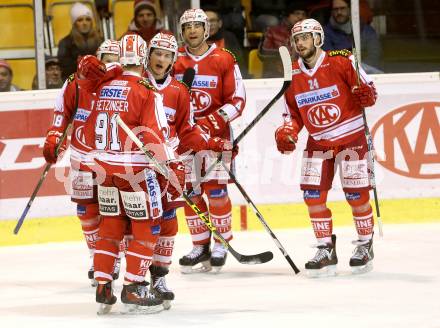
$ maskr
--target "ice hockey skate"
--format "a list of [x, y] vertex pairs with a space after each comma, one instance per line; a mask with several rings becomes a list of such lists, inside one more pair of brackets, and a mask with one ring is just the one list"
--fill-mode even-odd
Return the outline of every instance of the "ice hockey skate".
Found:
[[336, 251], [336, 235], [331, 235], [332, 242], [327, 244], [321, 244], [315, 245], [318, 249], [314, 257], [304, 265], [308, 276], [312, 278], [333, 276], [336, 275], [336, 266], [338, 262]]
[[104, 284], [98, 284], [96, 290], [96, 302], [99, 303], [99, 307], [97, 313], [99, 315], [101, 315], [109, 313], [113, 305], [114, 304], [115, 304], [117, 300], [116, 296], [113, 295], [112, 286], [112, 282], [110, 281]]
[[148, 283], [144, 281], [144, 282], [129, 284], [131, 285], [124, 285], [121, 294], [121, 300], [124, 305], [124, 314], [150, 314], [159, 312], [164, 309], [162, 305], [163, 301], [151, 293], [148, 288]]
[[[210, 243], [203, 245], [193, 245], [193, 248], [190, 253], [186, 255], [179, 259], [179, 263], [181, 266], [181, 272], [185, 274], [207, 272], [212, 270], [210, 260], [211, 254], [210, 247]], [[200, 264], [200, 266], [197, 265]]]
[[164, 309], [169, 310], [171, 307], [171, 301], [174, 300], [175, 296], [172, 290], [167, 287], [166, 282], [165, 276], [169, 273], [169, 269], [165, 267], [151, 265], [149, 269], [151, 274], [151, 279], [150, 292], [158, 298], [163, 300], [163, 305]]
[[210, 264], [214, 273], [218, 273], [222, 268], [224, 265], [226, 261], [228, 251], [226, 247], [221, 243], [216, 242], [214, 245], [211, 256], [210, 260]]
[[93, 264], [92, 264], [88, 271], [88, 277], [90, 280], [91, 285], [92, 287], [96, 287], [98, 284], [98, 283], [94, 278], [94, 268]]
[[351, 268], [353, 274], [360, 274], [370, 272], [373, 268], [373, 261], [374, 257], [373, 246], [373, 237], [369, 240], [357, 240], [352, 242], [356, 247], [353, 252], [353, 254], [350, 260], [349, 264]]

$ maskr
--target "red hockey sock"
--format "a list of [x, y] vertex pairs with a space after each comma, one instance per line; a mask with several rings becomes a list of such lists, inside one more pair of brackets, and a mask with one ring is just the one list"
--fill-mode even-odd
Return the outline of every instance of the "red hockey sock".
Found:
[[118, 247], [117, 242], [111, 240], [105, 239], [99, 239], [96, 243], [96, 249], [94, 255], [94, 276], [97, 281], [113, 281], [112, 275], [115, 261], [118, 257]]
[[78, 204], [77, 209], [77, 214], [80, 221], [85, 240], [89, 249], [89, 250], [93, 251], [96, 247], [96, 241], [98, 240], [99, 222], [100, 224], [99, 211], [98, 204], [92, 204], [82, 205]]
[[325, 209], [325, 210], [309, 214], [311, 221], [316, 238], [318, 242], [331, 243], [332, 227], [332, 214], [329, 208]]
[[166, 265], [170, 265], [172, 261], [172, 257], [174, 246], [174, 242], [178, 229], [178, 224], [177, 219], [175, 216], [172, 218], [162, 219], [161, 224], [161, 230], [160, 235], [157, 242], [154, 250], [153, 261], [155, 265], [159, 265], [163, 266]]
[[[218, 203], [219, 199], [216, 199], [216, 206], [212, 206], [210, 201], [209, 209], [211, 217], [212, 222], [218, 231], [226, 241], [230, 241], [233, 238], [231, 226], [231, 216], [232, 207], [230, 199], [227, 195], [224, 201], [220, 206]], [[214, 238], [216, 242], [221, 242], [216, 238]]]
[[374, 228], [374, 222], [372, 210], [371, 206], [370, 205], [369, 209], [363, 212], [357, 212], [353, 211], [353, 217], [356, 229], [358, 234], [359, 240], [368, 240], [372, 238], [372, 236]]
[[148, 269], [152, 263], [153, 249], [149, 247], [143, 245], [136, 240], [132, 240], [128, 249], [126, 253], [126, 259], [127, 267], [126, 272], [124, 278], [125, 281], [134, 282], [143, 282]]
[[[192, 208], [185, 204], [184, 209], [185, 214], [187, 223], [192, 239], [194, 245], [201, 245], [209, 243], [210, 239], [211, 233], [207, 226], [205, 224], [192, 209]], [[202, 197], [192, 198], [194, 202], [201, 211], [207, 216], [209, 215], [206, 203]]]

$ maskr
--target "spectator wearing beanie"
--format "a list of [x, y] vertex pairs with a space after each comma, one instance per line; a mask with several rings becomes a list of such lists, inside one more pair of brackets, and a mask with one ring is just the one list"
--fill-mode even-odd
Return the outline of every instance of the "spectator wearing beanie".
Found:
[[90, 8], [82, 3], [76, 2], [71, 8], [70, 14], [71, 18], [72, 26], [71, 32], [59, 42], [58, 51], [58, 57], [62, 72], [62, 78], [63, 80], [76, 71], [78, 57], [90, 54], [94, 54], [103, 40], [99, 32], [96, 28], [96, 22], [94, 22], [93, 14]]
[[134, 0], [134, 17], [130, 24], [129, 24], [127, 32], [123, 36], [130, 34], [136, 34], [140, 36], [148, 43], [152, 38], [156, 34], [160, 32], [172, 34], [172, 32], [164, 29], [163, 28], [161, 20], [157, 16], [157, 8], [153, 0]]
[[16, 91], [20, 91], [20, 88], [12, 84], [12, 82], [13, 74], [12, 69], [8, 62], [4, 60], [0, 60], [0, 92]]

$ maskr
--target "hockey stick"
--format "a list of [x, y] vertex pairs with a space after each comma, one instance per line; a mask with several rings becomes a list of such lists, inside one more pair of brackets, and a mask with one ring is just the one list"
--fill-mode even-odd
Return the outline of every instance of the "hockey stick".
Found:
[[[15, 227], [13, 233], [17, 235], [19, 231], [35, 198], [45, 179], [53, 163], [47, 163], [39, 180], [26, 206]], [[78, 89], [78, 85], [75, 81], [76, 92], [75, 97], [74, 111], [72, 116], [69, 121], [69, 122], [60, 139], [55, 149], [55, 155], [58, 156], [59, 150], [67, 135], [67, 133], [74, 119], [78, 107], [79, 93]]]
[[[186, 192], [182, 192], [182, 196], [186, 202], [206, 225], [209, 229], [223, 244], [228, 250], [237, 260], [239, 262], [243, 264], [258, 264], [270, 261], [273, 257], [273, 253], [271, 251], [253, 255], [244, 255], [237, 252], [223, 237], [216, 229], [213, 225], [210, 220], [197, 206], [190, 198]], [[118, 114], [116, 117], [116, 121], [121, 128], [125, 131], [128, 136], [144, 153], [158, 171], [163, 175], [168, 178], [169, 175], [168, 168], [164, 165], [156, 160], [126, 124], [122, 120]]]
[[[367, 140], [368, 154], [368, 159], [370, 170], [369, 178], [373, 191], [376, 213], [379, 229], [379, 236], [383, 239], [383, 224], [381, 218], [377, 191], [375, 175], [374, 168], [374, 161], [375, 153], [373, 141], [367, 122], [365, 108], [361, 108], [363, 119], [365, 136]], [[357, 77], [357, 81], [358, 87], [360, 84], [360, 76], [359, 61], [357, 55], [356, 46], [353, 31], [353, 24], [350, 18], [350, 22], [352, 30], [351, 36], [352, 40], [352, 51], [354, 59], [354, 63]]]
[[[290, 54], [288, 50], [285, 46], [281, 46], [279, 49], [280, 56], [282, 61], [284, 74], [283, 79], [283, 84], [280, 90], [263, 109], [239, 135], [233, 142], [233, 146], [236, 147], [238, 144], [249, 132], [261, 119], [272, 107], [284, 94], [290, 85], [292, 80], [292, 64]], [[220, 154], [215, 162], [210, 166], [208, 168], [205, 173], [205, 176], [209, 174], [222, 159], [222, 154]], [[193, 192], [194, 188], [201, 184], [201, 181], [197, 181], [195, 186], [191, 188], [188, 192], [189, 195]]]
[[268, 225], [263, 216], [242, 186], [237, 180], [234, 174], [226, 166], [223, 161], [222, 164], [223, 166], [228, 173], [230, 177], [241, 193], [247, 202], [253, 210], [259, 220], [263, 226], [270, 235], [277, 246], [285, 258], [296, 274], [298, 274], [300, 271], [292, 260], [287, 252], [273, 232]]
[[274, 97], [253, 120], [239, 135], [234, 141], [233, 144], [235, 147], [261, 119], [271, 108], [284, 94], [290, 85], [292, 80], [292, 65], [291, 58], [290, 54], [288, 50], [285, 46], [279, 48], [280, 57], [282, 61], [284, 74], [283, 79], [283, 84], [280, 90]]

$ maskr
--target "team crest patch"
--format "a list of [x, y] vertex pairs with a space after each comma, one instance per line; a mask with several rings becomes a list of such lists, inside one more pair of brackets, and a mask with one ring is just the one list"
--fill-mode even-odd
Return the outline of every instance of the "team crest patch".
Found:
[[137, 82], [140, 84], [144, 86], [148, 89], [153, 91], [157, 91], [157, 89], [145, 79], [141, 79]]
[[328, 55], [332, 57], [333, 56], [341, 56], [348, 57], [352, 54], [351, 53], [349, 50], [345, 49], [340, 49], [342, 50], [333, 50], [328, 52]]
[[221, 48], [221, 50], [225, 51], [232, 55], [233, 58], [236, 63], [237, 61], [235, 54], [233, 52], [226, 48]]

